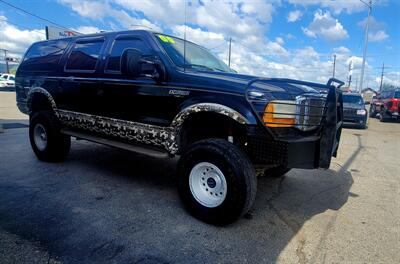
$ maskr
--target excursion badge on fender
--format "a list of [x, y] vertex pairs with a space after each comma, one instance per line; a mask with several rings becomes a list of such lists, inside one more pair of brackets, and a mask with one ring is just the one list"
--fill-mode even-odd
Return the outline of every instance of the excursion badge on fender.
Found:
[[190, 91], [180, 90], [169, 90], [169, 94], [172, 95], [180, 97], [181, 96], [186, 96], [190, 94]]

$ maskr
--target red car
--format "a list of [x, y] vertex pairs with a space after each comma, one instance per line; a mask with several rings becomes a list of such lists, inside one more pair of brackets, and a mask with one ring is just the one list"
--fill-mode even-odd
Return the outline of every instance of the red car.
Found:
[[383, 91], [377, 98], [372, 101], [370, 108], [370, 116], [372, 117], [379, 113], [379, 117], [381, 122], [385, 122], [386, 121], [394, 118], [396, 119], [400, 119], [400, 89], [395, 89], [391, 90]]

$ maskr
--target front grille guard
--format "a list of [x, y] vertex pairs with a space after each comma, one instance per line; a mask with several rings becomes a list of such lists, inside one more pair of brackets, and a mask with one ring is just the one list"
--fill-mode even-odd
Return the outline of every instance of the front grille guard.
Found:
[[[264, 114], [271, 114], [283, 116], [289, 118], [294, 118], [295, 120], [294, 124], [291, 125], [303, 131], [308, 131], [320, 127], [322, 121], [325, 115], [326, 109], [327, 109], [325, 95], [317, 94], [303, 94], [296, 97], [295, 103], [289, 101], [287, 102], [278, 101], [273, 104], [286, 105], [291, 106], [296, 108], [295, 113], [272, 112], [264, 111], [257, 113], [261, 116], [264, 116]], [[276, 125], [285, 126], [285, 123], [281, 122], [269, 122], [263, 121], [264, 125], [268, 126], [272, 126]], [[283, 119], [276, 118], [278, 121]]]
[[[323, 109], [322, 114], [317, 114], [316, 117], [321, 119], [318, 124], [320, 128], [319, 157], [317, 166], [323, 168], [329, 168], [332, 156], [336, 157], [342, 130], [343, 116], [343, 103], [342, 94], [340, 87], [344, 85], [344, 82], [334, 78], [328, 80], [327, 85], [288, 79], [279, 79], [279, 81], [285, 82], [291, 84], [307, 85], [312, 87], [317, 90], [319, 90], [321, 94], [325, 95], [325, 105], [319, 107]], [[258, 81], [267, 80], [262, 78], [258, 78], [251, 81], [247, 84], [247, 88], [251, 87], [252, 84]], [[269, 128], [265, 126], [271, 135], [274, 135]], [[263, 123], [262, 117], [259, 112], [257, 114]], [[302, 116], [300, 113], [295, 116]], [[313, 108], [318, 108], [317, 106], [313, 106]], [[338, 86], [334, 86], [335, 82]], [[299, 125], [304, 125], [304, 121], [303, 124], [296, 124]]]

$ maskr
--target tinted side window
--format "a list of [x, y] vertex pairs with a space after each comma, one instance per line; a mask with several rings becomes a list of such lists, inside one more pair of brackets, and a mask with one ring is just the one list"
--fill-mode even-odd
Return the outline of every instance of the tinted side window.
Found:
[[150, 55], [150, 50], [149, 48], [144, 41], [138, 38], [130, 37], [127, 37], [123, 38], [119, 38], [115, 40], [111, 49], [111, 51], [107, 64], [106, 70], [120, 72], [120, 59], [122, 54], [124, 50], [129, 48], [133, 48], [137, 49], [141, 51], [143, 55]]
[[73, 48], [68, 59], [66, 67], [67, 70], [78, 70], [91, 71], [95, 70], [96, 65], [101, 49], [103, 45], [104, 41], [103, 39], [98, 39], [93, 41], [79, 41], [75, 43]]
[[56, 66], [58, 65], [60, 59], [68, 45], [69, 40], [58, 40], [54, 41], [51, 41], [36, 43], [31, 46], [24, 58], [23, 61], [19, 67], [19, 70], [26, 71], [26, 70], [33, 71], [52, 71], [56, 70]]

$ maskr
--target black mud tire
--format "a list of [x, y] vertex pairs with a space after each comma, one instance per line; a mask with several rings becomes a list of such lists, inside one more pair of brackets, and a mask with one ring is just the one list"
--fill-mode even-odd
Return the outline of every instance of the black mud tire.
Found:
[[[49, 162], [59, 162], [64, 160], [68, 154], [70, 149], [71, 143], [70, 136], [65, 135], [61, 133], [58, 120], [55, 116], [53, 112], [49, 111], [40, 111], [34, 113], [30, 115], [29, 135], [31, 146], [35, 154], [39, 160]], [[47, 142], [44, 148], [40, 149], [36, 144], [34, 138], [34, 131], [36, 126], [39, 125], [44, 128], [46, 134]]]
[[379, 117], [380, 122], [387, 122], [389, 119], [386, 113], [385, 114], [385, 109], [384, 109], [382, 110], [381, 111]]
[[[177, 178], [178, 191], [181, 199], [186, 209], [195, 217], [207, 223], [217, 225], [225, 225], [231, 223], [248, 212], [251, 208], [255, 200], [257, 188], [257, 181], [254, 169], [248, 158], [238, 147], [227, 141], [222, 139], [207, 139], [193, 143], [181, 157], [178, 163]], [[220, 205], [213, 207], [207, 207], [198, 202], [192, 193], [189, 183], [190, 173], [194, 167], [203, 162], [211, 163], [219, 168], [222, 172], [226, 180], [227, 188], [226, 196]]]
[[268, 177], [277, 178], [283, 177], [286, 173], [290, 171], [292, 169], [290, 169], [285, 166], [279, 166], [275, 167], [269, 168], [264, 171], [264, 177]]

